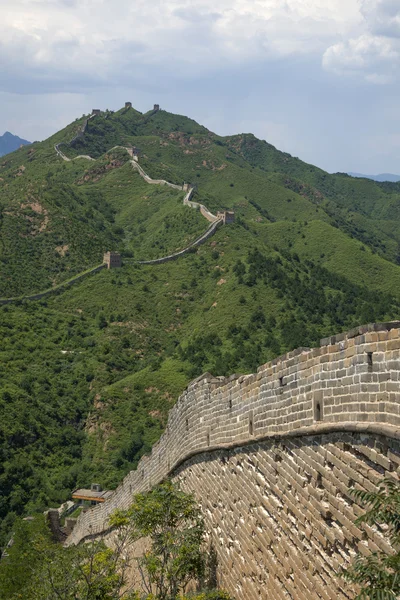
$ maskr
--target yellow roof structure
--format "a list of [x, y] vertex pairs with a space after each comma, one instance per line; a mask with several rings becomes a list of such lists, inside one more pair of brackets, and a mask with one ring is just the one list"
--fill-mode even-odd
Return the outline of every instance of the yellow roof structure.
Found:
[[92, 489], [85, 489], [84, 488], [73, 491], [72, 496], [73, 499], [78, 499], [97, 502], [103, 502], [112, 495], [112, 491], [105, 490], [101, 491], [96, 491]]

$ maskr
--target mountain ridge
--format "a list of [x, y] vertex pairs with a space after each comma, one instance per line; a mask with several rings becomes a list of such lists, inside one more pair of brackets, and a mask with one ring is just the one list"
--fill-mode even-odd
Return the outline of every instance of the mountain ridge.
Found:
[[30, 142], [17, 136], [7, 131], [0, 137], [0, 157], [10, 153], [18, 149], [22, 145], [28, 145], [32, 142]]
[[382, 182], [389, 182], [396, 183], [400, 181], [400, 175], [397, 175], [389, 173], [383, 173], [376, 175], [368, 175], [352, 172], [348, 172], [347, 174], [353, 177], [370, 179], [375, 181]]

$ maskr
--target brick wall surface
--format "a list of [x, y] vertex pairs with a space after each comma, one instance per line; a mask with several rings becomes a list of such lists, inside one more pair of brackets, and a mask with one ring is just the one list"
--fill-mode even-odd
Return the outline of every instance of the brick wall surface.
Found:
[[360, 510], [347, 494], [350, 484], [370, 490], [387, 472], [396, 477], [400, 458], [400, 322], [359, 327], [347, 333], [321, 340], [321, 346], [314, 349], [300, 348], [262, 366], [252, 375], [217, 378], [207, 374], [191, 383], [170, 412], [166, 431], [148, 456], [141, 460], [136, 471], [130, 472], [108, 501], [80, 516], [67, 544], [77, 543], [86, 537], [103, 534], [108, 529], [108, 518], [113, 509], [128, 507], [133, 494], [148, 489], [169, 475], [182, 480], [184, 488], [194, 492], [202, 504], [210, 537], [218, 553], [220, 583], [240, 599], [354, 598], [354, 594], [334, 574], [358, 551], [364, 553], [387, 546], [379, 530], [355, 527], [354, 519]]
[[329, 434], [293, 437], [283, 440], [258, 442], [231, 450], [218, 450], [193, 457], [181, 465], [174, 478], [181, 481], [183, 490], [195, 492], [205, 516], [209, 543], [216, 551], [218, 559], [217, 572], [218, 584], [229, 591], [237, 600], [279, 599], [308, 600], [312, 599], [341, 600], [354, 598], [356, 591], [339, 577], [339, 572], [358, 552], [364, 555], [375, 550], [390, 550], [382, 533], [367, 526], [357, 526], [353, 523], [362, 510], [359, 505], [353, 502], [348, 490], [353, 484], [362, 489], [374, 489], [374, 485], [385, 475], [392, 475], [400, 463], [400, 443], [383, 437], [367, 434], [337, 432]]

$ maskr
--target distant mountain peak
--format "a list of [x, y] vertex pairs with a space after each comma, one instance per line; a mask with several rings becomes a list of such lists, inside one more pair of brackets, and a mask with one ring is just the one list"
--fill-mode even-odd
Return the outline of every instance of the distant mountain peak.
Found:
[[347, 174], [353, 177], [360, 178], [364, 178], [369, 179], [380, 182], [396, 182], [400, 181], [400, 175], [397, 175], [389, 173], [383, 173], [376, 175], [368, 175], [352, 172], [348, 172]]
[[27, 145], [32, 143], [28, 141], [19, 137], [19, 136], [15, 135], [8, 131], [4, 131], [6, 132], [0, 137], [0, 156], [2, 156], [12, 152], [18, 149], [22, 145]]

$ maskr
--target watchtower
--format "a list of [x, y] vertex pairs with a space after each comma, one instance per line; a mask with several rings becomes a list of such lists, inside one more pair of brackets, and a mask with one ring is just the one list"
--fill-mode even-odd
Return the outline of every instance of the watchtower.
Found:
[[120, 253], [111, 251], [107, 251], [109, 252], [104, 253], [103, 262], [104, 263], [106, 264], [108, 269], [117, 268], [121, 267], [122, 266], [121, 257]]
[[155, 111], [159, 111], [160, 109], [160, 108], [159, 104], [154, 104], [153, 110]]
[[125, 102], [125, 109], [133, 108], [132, 107], [132, 103], [130, 102]]
[[99, 115], [101, 114], [101, 110], [99, 109], [92, 109], [92, 115], [100, 116]]
[[218, 211], [217, 213], [217, 217], [222, 220], [224, 225], [227, 224], [231, 224], [235, 222], [235, 215], [234, 211]]

